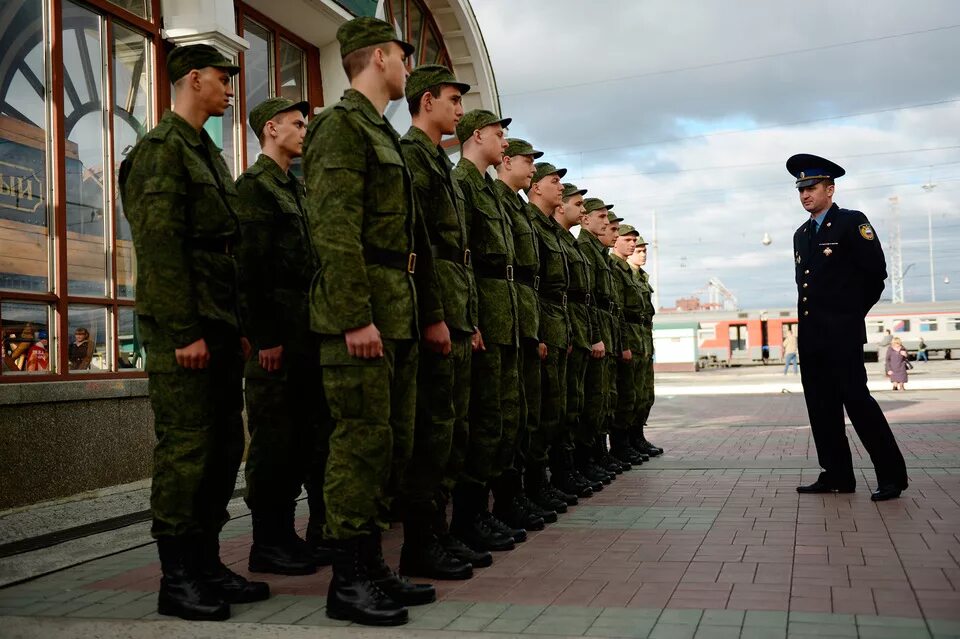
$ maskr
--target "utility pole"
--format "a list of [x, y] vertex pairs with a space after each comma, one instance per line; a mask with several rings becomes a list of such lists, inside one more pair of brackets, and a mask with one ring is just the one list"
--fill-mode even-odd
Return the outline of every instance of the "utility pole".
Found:
[[930, 201], [933, 191], [937, 185], [929, 181], [927, 184], [921, 185], [926, 194], [926, 209], [928, 221], [928, 240], [929, 262], [929, 272], [930, 282], [931, 302], [936, 302], [935, 283], [934, 254], [933, 249], [932, 222], [932, 217]]
[[891, 208], [892, 225], [891, 252], [891, 264], [892, 272], [891, 277], [893, 285], [892, 298], [892, 303], [904, 303], [903, 274], [901, 243], [901, 232], [899, 214], [899, 196], [891, 196], [889, 200]]
[[656, 211], [652, 210], [652, 245], [654, 250], [652, 270], [653, 278], [653, 286], [652, 302], [655, 310], [659, 310], [660, 306], [659, 301], [659, 263], [660, 251], [657, 230], [657, 220]]

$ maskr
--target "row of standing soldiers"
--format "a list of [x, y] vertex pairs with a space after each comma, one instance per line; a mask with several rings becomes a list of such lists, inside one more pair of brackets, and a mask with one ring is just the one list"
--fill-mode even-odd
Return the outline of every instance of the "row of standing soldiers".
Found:
[[[358, 17], [337, 31], [350, 87], [340, 102], [306, 123], [307, 104], [274, 97], [250, 110], [249, 122], [264, 152], [235, 183], [202, 124], [228, 108], [234, 65], [206, 44], [176, 48], [167, 59], [176, 92], [174, 109], [134, 148], [121, 167], [120, 192], [138, 255], [137, 313], [145, 347], [157, 438], [152, 496], [153, 526], [162, 564], [159, 612], [191, 619], [226, 619], [230, 604], [268, 598], [269, 585], [240, 577], [221, 562], [218, 542], [244, 449], [243, 399], [251, 438], [245, 473], [253, 526], [250, 572], [306, 575], [333, 563], [326, 614], [375, 626], [405, 623], [408, 606], [434, 601], [434, 587], [404, 578], [466, 579], [493, 561], [491, 551], [507, 551], [627, 470], [663, 452], [645, 439], [644, 429], [653, 401], [652, 289], [643, 270], [647, 243], [610, 212], [613, 206], [562, 180], [566, 170], [537, 160], [543, 154], [524, 140], [504, 137], [510, 120], [481, 109], [464, 114], [462, 99], [469, 89], [442, 65], [421, 66], [408, 75], [406, 59], [414, 49], [381, 20]], [[392, 521], [403, 521], [404, 540], [398, 575], [383, 559], [380, 536]], [[402, 138], [383, 116], [388, 101], [402, 98], [407, 102], [414, 123]], [[305, 485], [311, 515], [304, 540], [294, 530], [295, 501]], [[456, 134], [462, 154], [455, 168], [440, 144], [442, 136]], [[302, 154], [306, 188], [290, 173], [291, 162]]]

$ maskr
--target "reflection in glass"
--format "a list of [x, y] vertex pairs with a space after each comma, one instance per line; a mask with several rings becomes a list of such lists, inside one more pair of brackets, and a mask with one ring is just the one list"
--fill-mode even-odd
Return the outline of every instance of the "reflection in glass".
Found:
[[140, 17], [148, 20], [151, 18], [150, 7], [150, 0], [108, 0], [110, 3], [122, 8]]
[[66, 133], [66, 196], [68, 289], [71, 294], [101, 296], [107, 292], [106, 200], [104, 191], [105, 129], [103, 118], [102, 85], [101, 18], [91, 11], [69, 2], [63, 3], [64, 87], [63, 95]]
[[117, 336], [119, 351], [118, 370], [130, 369], [143, 369], [145, 364], [145, 352], [140, 342], [134, 307], [120, 306], [118, 312], [118, 332]]
[[409, 41], [416, 49], [414, 55], [418, 60], [421, 53], [421, 38], [426, 18], [424, 13], [421, 10], [418, 5], [412, 4], [409, 6], [410, 12], [410, 26]]
[[56, 351], [51, 346], [54, 342], [49, 332], [52, 317], [51, 308], [44, 304], [7, 301], [0, 303], [0, 333], [2, 333], [3, 357], [0, 375], [24, 373], [41, 374], [55, 372], [55, 357], [51, 354]]
[[405, 11], [407, 3], [407, 0], [390, 0], [389, 3], [390, 12], [394, 26], [398, 34], [406, 34], [407, 30], [406, 16]]
[[[251, 47], [244, 52], [244, 69], [246, 109], [248, 113], [273, 94], [273, 86], [272, 55], [273, 47], [272, 36], [267, 30], [248, 20], [244, 20], [244, 36]], [[247, 164], [251, 165], [255, 162], [260, 149], [259, 141], [252, 131], [247, 130], [246, 155]]]
[[420, 59], [422, 64], [431, 64], [438, 63], [440, 58], [441, 45], [434, 31], [430, 29], [427, 34], [424, 45], [424, 49], [421, 54]]
[[40, 292], [50, 292], [48, 210], [46, 204], [48, 185], [46, 172], [45, 85], [42, 7], [42, 0], [23, 0], [12, 10], [4, 5], [0, 25], [0, 289]]
[[306, 100], [305, 60], [304, 52], [298, 47], [281, 38], [280, 45], [280, 55], [281, 59], [280, 76], [281, 85], [280, 96], [296, 101]]
[[68, 311], [69, 333], [68, 361], [71, 373], [111, 371], [111, 356], [108, 338], [111, 326], [107, 309], [103, 307], [80, 305], [70, 305]]
[[[113, 29], [113, 41], [110, 46], [113, 60], [114, 122], [114, 144], [115, 172], [119, 172], [120, 164], [139, 139], [151, 128], [152, 120], [150, 45], [145, 37], [115, 23]], [[120, 298], [134, 298], [136, 264], [130, 228], [123, 211], [121, 198], [115, 193], [116, 225], [117, 291]], [[115, 174], [114, 186], [119, 184]]]

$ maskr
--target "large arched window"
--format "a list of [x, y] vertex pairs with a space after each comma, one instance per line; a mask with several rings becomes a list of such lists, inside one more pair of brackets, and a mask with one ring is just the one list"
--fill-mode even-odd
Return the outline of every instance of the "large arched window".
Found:
[[442, 64], [450, 68], [451, 61], [443, 41], [440, 30], [436, 24], [429, 10], [420, 0], [384, 0], [384, 10], [388, 21], [394, 24], [401, 38], [413, 44], [416, 49], [413, 57], [409, 61], [411, 68], [425, 64]]

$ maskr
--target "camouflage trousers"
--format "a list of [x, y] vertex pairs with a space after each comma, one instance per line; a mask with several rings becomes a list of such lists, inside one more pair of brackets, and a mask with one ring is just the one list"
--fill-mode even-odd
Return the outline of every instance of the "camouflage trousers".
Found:
[[243, 362], [238, 331], [231, 325], [213, 322], [204, 326], [203, 335], [211, 355], [209, 366], [201, 370], [188, 370], [175, 363], [175, 346], [162, 328], [150, 318], [140, 317], [139, 327], [147, 354], [148, 392], [154, 415], [154, 426], [157, 439], [153, 457], [154, 470], [151, 489], [152, 533], [154, 537], [179, 536], [206, 533], [218, 534], [228, 520], [227, 505], [233, 494], [244, 447], [242, 382]]
[[614, 354], [608, 353], [605, 359], [606, 370], [605, 375], [605, 408], [601, 433], [603, 434], [608, 433], [611, 426], [614, 420], [616, 410], [618, 403], [618, 379], [619, 363], [621, 360], [621, 353], [618, 347]]
[[536, 339], [522, 338], [518, 352], [520, 384], [520, 417], [517, 440], [516, 455], [510, 467], [520, 472], [525, 468], [530, 459], [531, 447], [540, 436], [541, 422], [541, 361], [539, 355], [539, 343]]
[[637, 377], [642, 358], [640, 352], [634, 352], [630, 361], [625, 361], [621, 359], [617, 360], [616, 393], [617, 399], [613, 424], [613, 428], [624, 431], [634, 423], [637, 405]]
[[318, 481], [308, 481], [308, 476], [317, 474], [313, 468], [315, 440], [321, 421], [327, 412], [322, 386], [320, 369], [316, 360], [316, 348], [306, 353], [283, 353], [283, 367], [279, 371], [268, 373], [260, 366], [255, 352], [245, 366], [245, 397], [248, 429], [250, 439], [245, 470], [247, 490], [246, 504], [253, 512], [289, 512], [293, 507], [305, 481], [309, 492], [322, 491], [322, 467]]
[[585, 381], [590, 351], [583, 348], [574, 347], [567, 359], [566, 376], [566, 416], [564, 422], [565, 437], [568, 441], [567, 447], [572, 448], [574, 440], [579, 441], [578, 435], [583, 427], [582, 425], [585, 402]]
[[580, 426], [574, 434], [575, 442], [578, 446], [589, 447], [594, 445], [598, 437], [603, 431], [608, 399], [607, 387], [608, 367], [607, 358], [598, 359], [588, 356], [583, 386], [584, 390], [583, 411], [580, 422]]
[[633, 424], [638, 428], [642, 428], [646, 423], [655, 400], [654, 381], [653, 343], [652, 334], [648, 331], [643, 334], [643, 345], [641, 361], [639, 364], [636, 376], [636, 412]]
[[397, 494], [413, 450], [418, 358], [418, 344], [412, 340], [383, 340], [384, 357], [371, 360], [358, 359], [349, 355], [343, 336], [323, 336], [320, 347], [323, 386], [330, 410], [332, 429], [329, 439], [324, 488], [326, 508], [325, 536], [332, 539], [347, 539], [367, 534], [372, 526], [387, 530], [392, 500]]
[[417, 384], [417, 398], [415, 429], [412, 457], [403, 479], [402, 492], [404, 506], [411, 516], [434, 517], [438, 510], [437, 496], [439, 491], [448, 492], [452, 488], [451, 481], [462, 472], [469, 435], [468, 413], [469, 409], [472, 351], [472, 335], [451, 332], [451, 352], [447, 357], [421, 347]]
[[470, 407], [470, 431], [464, 471], [459, 480], [466, 485], [485, 485], [500, 476], [504, 469], [511, 466], [519, 424], [520, 407], [517, 347], [498, 344], [486, 344], [486, 350], [474, 353], [472, 360], [472, 377]]
[[558, 445], [565, 449], [569, 443], [569, 435], [565, 436], [567, 391], [566, 386], [567, 362], [567, 348], [549, 345], [546, 359], [541, 362], [541, 420], [540, 431], [531, 446], [531, 463], [541, 468], [546, 464], [552, 447]]

